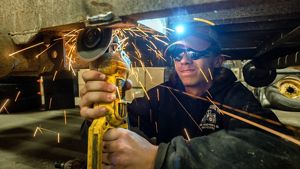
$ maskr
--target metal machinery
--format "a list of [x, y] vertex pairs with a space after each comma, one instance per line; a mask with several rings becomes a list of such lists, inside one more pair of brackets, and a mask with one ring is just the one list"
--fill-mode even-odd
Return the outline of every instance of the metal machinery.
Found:
[[[219, 32], [222, 46], [222, 52], [232, 57], [231, 59], [252, 59], [252, 63], [256, 68], [260, 68], [271, 70], [292, 65], [299, 65], [300, 61], [298, 52], [299, 48], [299, 38], [300, 8], [298, 0], [285, 1], [281, 0], [271, 0], [267, 1], [253, 0], [244, 1], [242, 0], [216, 0], [204, 1], [182, 0], [162, 1], [118, 0], [69, 0], [49, 1], [21, 0], [9, 1], [1, 0], [0, 7], [0, 77], [11, 76], [36, 76], [43, 72], [52, 72], [62, 61], [66, 61], [65, 52], [59, 52], [61, 43], [54, 43], [64, 34], [75, 29], [84, 28], [92, 26], [103, 28], [131, 27], [137, 20], [153, 18], [167, 17], [168, 27], [171, 27], [178, 22], [179, 18], [192, 24], [199, 24], [192, 19], [195, 17], [203, 18], [212, 21], [216, 24], [215, 29]], [[19, 50], [32, 45], [39, 45], [25, 51], [15, 54], [13, 53]], [[252, 66], [250, 71], [250, 69], [243, 72], [249, 75], [255, 70]], [[41, 53], [48, 45], [53, 45], [47, 52]], [[77, 64], [74, 68], [86, 67], [86, 64]], [[251, 75], [248, 81], [254, 81], [250, 78], [260, 78]], [[38, 58], [34, 57], [38, 54], [40, 54]]]

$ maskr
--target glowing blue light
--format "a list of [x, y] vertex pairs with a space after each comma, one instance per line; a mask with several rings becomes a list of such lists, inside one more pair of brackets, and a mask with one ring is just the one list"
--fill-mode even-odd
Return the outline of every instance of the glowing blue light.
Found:
[[180, 34], [184, 32], [184, 27], [182, 25], [178, 25], [178, 27], [177, 25], [175, 29], [178, 34]]

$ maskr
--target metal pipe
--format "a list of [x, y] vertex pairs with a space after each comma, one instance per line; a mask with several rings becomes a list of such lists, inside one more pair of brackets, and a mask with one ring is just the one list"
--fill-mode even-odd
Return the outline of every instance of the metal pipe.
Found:
[[265, 69], [281, 69], [292, 66], [299, 66], [300, 64], [300, 51], [298, 51], [293, 53], [271, 60], [259, 60], [261, 59], [254, 60], [254, 65], [260, 68]]

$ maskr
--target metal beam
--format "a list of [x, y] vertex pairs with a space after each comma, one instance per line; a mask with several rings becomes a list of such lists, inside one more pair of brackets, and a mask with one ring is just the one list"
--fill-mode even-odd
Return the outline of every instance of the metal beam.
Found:
[[282, 33], [279, 35], [280, 36], [275, 38], [270, 41], [266, 42], [259, 47], [259, 51], [258, 52], [255, 56], [255, 58], [262, 57], [262, 56], [267, 54], [272, 50], [276, 48], [285, 44], [286, 43], [294, 44], [298, 44], [299, 43], [300, 31], [300, 26], [299, 26], [293, 30], [292, 31], [285, 34]]
[[[111, 24], [122, 19], [123, 21], [129, 20], [129, 21], [146, 18], [154, 18], [185, 13], [186, 14], [198, 12], [208, 12], [209, 15], [220, 18], [228, 9], [243, 11], [250, 5], [263, 3], [263, 4], [257, 13], [263, 12], [261, 8], [270, 6], [274, 7], [273, 0], [267, 1], [269, 3], [259, 0], [203, 0], [199, 1], [191, 0], [174, 0], [170, 1], [154, 0], [149, 1], [135, 0], [37, 0], [19, 0], [9, 1], [1, 0], [0, 7], [0, 23], [6, 23], [0, 25], [0, 33], [9, 33], [20, 38], [14, 38], [15, 43], [20, 44], [24, 44], [31, 40], [36, 34], [42, 30], [47, 30], [57, 28], [66, 29], [70, 29], [78, 27], [83, 27], [87, 22], [87, 16], [95, 16], [101, 14], [105, 14], [108, 12], [112, 12], [115, 17], [104, 23]], [[288, 10], [294, 12], [296, 7], [300, 5], [293, 4], [297, 1], [293, 0], [288, 2], [282, 1], [274, 1], [274, 3], [284, 7], [286, 10], [275, 8], [273, 13], [281, 14], [279, 11], [284, 11]], [[233, 12], [229, 10], [228, 13]]]
[[173, 17], [169, 17], [169, 25], [175, 25], [179, 22], [185, 21], [186, 22], [195, 22], [192, 18], [201, 18], [213, 21], [216, 25], [233, 24], [249, 22], [252, 23], [259, 21], [271, 21], [280, 19], [286, 19], [287, 16], [293, 18], [299, 18], [300, 14], [300, 8], [299, 1], [297, 0], [284, 1], [280, 0], [281, 1], [265, 1], [258, 4], [253, 2], [246, 6], [240, 6], [222, 9], [210, 11], [187, 15], [177, 16]]

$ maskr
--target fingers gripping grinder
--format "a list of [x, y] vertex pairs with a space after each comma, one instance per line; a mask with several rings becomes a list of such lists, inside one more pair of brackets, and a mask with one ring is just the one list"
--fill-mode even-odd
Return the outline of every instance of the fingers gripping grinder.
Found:
[[101, 106], [105, 106], [108, 111], [105, 116], [94, 120], [93, 121], [89, 129], [88, 138], [88, 152], [87, 169], [102, 169], [102, 144], [103, 136], [106, 131], [111, 128], [118, 127], [128, 128], [126, 120], [125, 120], [127, 116], [126, 101], [123, 99], [125, 95], [124, 89], [126, 80], [130, 69], [130, 62], [125, 53], [119, 50], [115, 51], [110, 51], [109, 47], [115, 43], [111, 43], [112, 39], [112, 30], [110, 29], [89, 28], [80, 32], [77, 41], [77, 47], [78, 53], [83, 60], [91, 61], [90, 66], [91, 69], [97, 70], [105, 74], [108, 82], [117, 86], [116, 96], [116, 100], [111, 103], [102, 103], [94, 104], [94, 108]]

